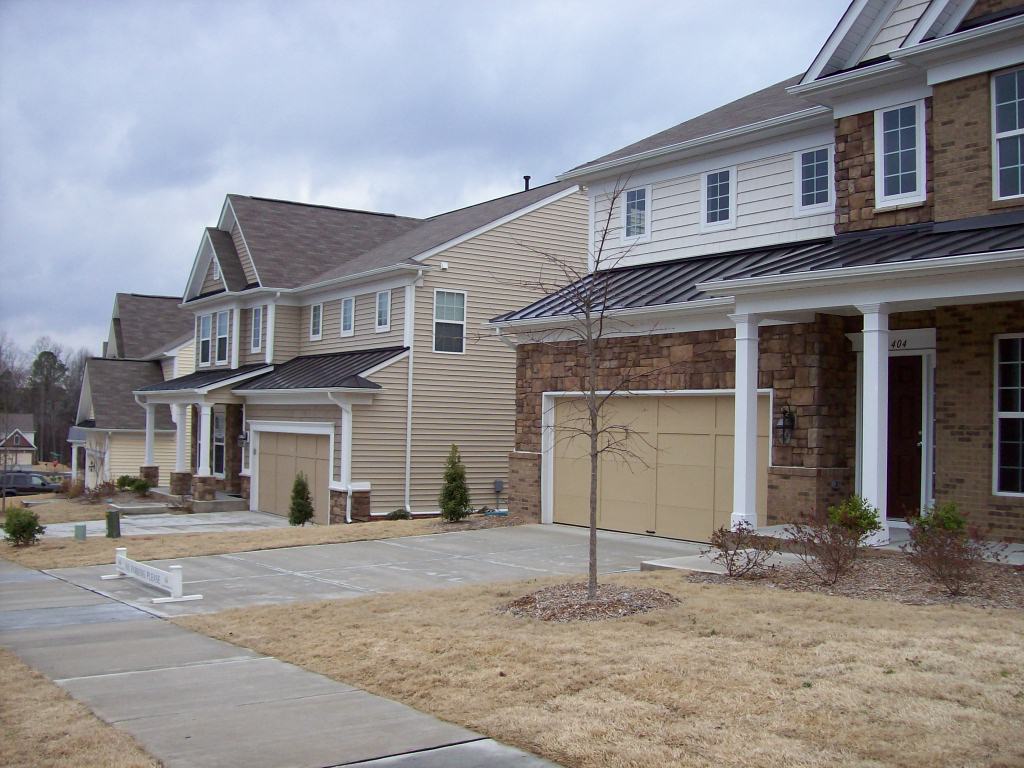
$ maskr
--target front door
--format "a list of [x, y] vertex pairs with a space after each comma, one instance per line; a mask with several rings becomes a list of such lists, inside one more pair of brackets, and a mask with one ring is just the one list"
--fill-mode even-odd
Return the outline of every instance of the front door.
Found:
[[909, 518], [920, 516], [921, 498], [923, 385], [922, 376], [922, 356], [911, 355], [907, 356], [891, 356], [889, 360], [888, 459], [887, 490], [887, 517], [892, 518]]

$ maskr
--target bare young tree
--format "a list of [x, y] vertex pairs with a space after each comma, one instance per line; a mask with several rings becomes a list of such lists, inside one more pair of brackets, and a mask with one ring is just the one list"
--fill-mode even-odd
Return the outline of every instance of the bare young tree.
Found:
[[[617, 206], [631, 202], [623, 199], [629, 179], [620, 176], [605, 199], [601, 199], [592, 246], [588, 248], [588, 264], [584, 266], [563, 256], [539, 252], [546, 264], [545, 272], [554, 274], [553, 279], [544, 276], [529, 285], [543, 289], [550, 297], [548, 301], [557, 320], [540, 331], [520, 335], [521, 340], [550, 346], [585, 362], [580, 376], [582, 396], [579, 401], [580, 416], [560, 424], [561, 440], [585, 439], [588, 445], [590, 469], [589, 486], [589, 545], [588, 600], [596, 600], [598, 587], [597, 523], [598, 519], [598, 471], [603, 456], [612, 456], [631, 465], [647, 466], [646, 458], [636, 449], [647, 440], [631, 423], [619, 422], [605, 414], [612, 398], [629, 393], [640, 381], [669, 367], [639, 369], [633, 365], [624, 369], [601, 369], [600, 364], [603, 342], [612, 334], [629, 333], [633, 325], [615, 312], [614, 297], [623, 277], [615, 268], [630, 254], [632, 247], [619, 245], [617, 220], [621, 209]], [[626, 228], [649, 225], [643, 210], [628, 205], [623, 221]]]

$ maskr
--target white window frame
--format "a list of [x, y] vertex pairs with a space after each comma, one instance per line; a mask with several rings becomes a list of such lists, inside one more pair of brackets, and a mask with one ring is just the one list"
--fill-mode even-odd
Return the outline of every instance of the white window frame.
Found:
[[[628, 244], [650, 241], [651, 236], [653, 190], [652, 185], [639, 185], [623, 190], [621, 196], [622, 201], [621, 208], [621, 242]], [[630, 192], [644, 191], [645, 206], [643, 226], [643, 233], [635, 236], [627, 236], [627, 197]]]
[[[834, 174], [834, 145], [822, 145], [799, 150], [793, 153], [794, 175], [794, 216], [806, 216], [830, 212], [834, 211], [835, 203]], [[827, 161], [829, 168], [827, 192], [828, 197], [827, 202], [804, 206], [802, 188], [803, 155], [821, 150], [827, 150]]]
[[[356, 296], [347, 296], [341, 298], [340, 309], [340, 316], [339, 325], [341, 337], [350, 337], [354, 335], [355, 325]], [[345, 329], [346, 303], [351, 307], [351, 327], [347, 330]]]
[[[323, 303], [310, 305], [309, 330], [309, 341], [318, 341], [322, 339], [323, 325]], [[314, 316], [318, 317], [316, 332], [314, 332]]]
[[[198, 327], [198, 336], [199, 340], [197, 353], [198, 363], [200, 367], [207, 367], [211, 365], [214, 357], [213, 344], [213, 314], [205, 314], [198, 316], [199, 329]], [[204, 361], [202, 352], [204, 340], [207, 344], [207, 355]], [[208, 325], [204, 339], [203, 320], [208, 321]]]
[[[927, 187], [926, 164], [927, 152], [925, 123], [926, 117], [924, 98], [875, 110], [874, 115], [874, 166], [875, 210], [925, 203], [927, 197]], [[909, 106], [915, 106], [916, 168], [917, 188], [914, 192], [888, 196], [884, 195], [884, 176], [883, 113], [901, 109]]]
[[212, 278], [215, 280], [221, 280], [221, 274], [220, 270], [219, 263], [215, 255], [211, 260], [211, 264]]
[[[228, 310], [217, 311], [214, 318], [215, 332], [214, 360], [217, 365], [228, 363], [230, 352], [230, 319]], [[223, 359], [220, 355], [220, 341], [223, 337], [225, 341], [225, 353]], [[220, 319], [223, 315], [225, 319], [224, 325], [225, 331], [222, 336], [220, 332]]]
[[990, 79], [990, 99], [992, 142], [992, 200], [1014, 200], [1024, 197], [1024, 184], [1020, 194], [1003, 196], [999, 194], [999, 150], [998, 139], [1007, 138], [1024, 135], [1024, 123], [1016, 131], [997, 132], [996, 117], [996, 96], [995, 81], [998, 76], [1022, 71], [1020, 65], [1010, 69], [994, 73]]
[[[713, 232], [735, 228], [737, 219], [738, 175], [736, 165], [708, 170], [702, 173], [700, 180], [700, 232]], [[728, 172], [730, 184], [729, 201], [729, 216], [727, 220], [710, 223], [707, 222], [708, 207], [707, 188], [707, 180], [709, 176], [721, 172]]]
[[1006, 418], [1024, 418], [1024, 410], [1018, 411], [999, 411], [999, 344], [1000, 340], [1012, 338], [1024, 339], [1024, 332], [1015, 332], [995, 335], [993, 341], [993, 411], [992, 452], [992, 494], [996, 496], [1018, 498], [1024, 498], [1024, 493], [999, 490], [999, 430], [1000, 420]]
[[254, 353], [262, 351], [262, 343], [263, 313], [264, 306], [256, 306], [251, 308], [250, 327], [250, 340], [251, 344], [250, 351]]
[[[375, 301], [375, 312], [374, 316], [375, 326], [375, 332], [381, 333], [390, 331], [391, 325], [391, 290], [385, 290], [376, 292]], [[380, 320], [381, 300], [382, 297], [386, 297], [386, 306], [387, 320], [386, 324], [381, 325], [379, 321]]]
[[[442, 288], [434, 288], [432, 316], [432, 351], [438, 354], [453, 355], [466, 355], [466, 333], [468, 305], [468, 292], [461, 290]], [[461, 323], [463, 331], [462, 334], [462, 350], [457, 352], [444, 350], [444, 351], [436, 349], [436, 326], [438, 322], [442, 322], [450, 324], [459, 324], [459, 321], [443, 320], [439, 321], [437, 318], [437, 297], [440, 292], [454, 294], [461, 294], [463, 298], [463, 319]]]

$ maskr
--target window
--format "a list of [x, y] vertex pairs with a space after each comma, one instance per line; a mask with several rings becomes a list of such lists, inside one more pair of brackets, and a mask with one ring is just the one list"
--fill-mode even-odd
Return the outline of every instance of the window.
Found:
[[876, 207], [925, 201], [925, 142], [923, 117], [924, 107], [923, 100], [913, 103], [875, 112], [875, 159]]
[[390, 291], [381, 291], [376, 294], [376, 315], [375, 328], [376, 332], [386, 332], [390, 330], [390, 311], [391, 295]]
[[219, 263], [216, 258], [213, 258], [211, 265], [211, 272], [213, 280], [221, 280], [220, 272]]
[[228, 311], [221, 311], [216, 314], [216, 364], [226, 363], [228, 359]]
[[734, 188], [735, 168], [712, 171], [704, 174], [702, 181], [702, 209], [701, 228], [705, 231], [735, 227], [735, 192]]
[[311, 341], [321, 340], [322, 336], [322, 304], [311, 305], [309, 332], [309, 337]]
[[262, 326], [263, 306], [251, 308], [251, 352], [259, 352], [261, 349], [262, 335]]
[[649, 202], [651, 195], [651, 188], [647, 186], [626, 190], [624, 195], [623, 212], [623, 239], [636, 241], [649, 238]]
[[1024, 333], [996, 337], [996, 364], [995, 389], [996, 411], [995, 470], [994, 484], [996, 493], [1019, 494], [1024, 495]]
[[341, 306], [340, 336], [352, 336], [354, 332], [354, 321], [355, 297], [346, 297], [342, 299]]
[[213, 432], [211, 466], [213, 474], [223, 476], [225, 473], [225, 412], [214, 411], [213, 416]]
[[997, 75], [993, 78], [993, 96], [994, 156], [993, 160], [995, 176], [994, 183], [995, 199], [1024, 196], [1024, 68]]
[[464, 292], [441, 290], [435, 290], [434, 301], [434, 352], [440, 352], [461, 354], [465, 352], [465, 306], [466, 296]]
[[212, 316], [207, 314], [199, 317], [199, 359], [200, 365], [209, 365], [211, 361], [211, 338]]
[[814, 149], [797, 152], [794, 157], [795, 163], [795, 212], [799, 215], [821, 212], [832, 208], [832, 189], [833, 183], [831, 147], [821, 147]]

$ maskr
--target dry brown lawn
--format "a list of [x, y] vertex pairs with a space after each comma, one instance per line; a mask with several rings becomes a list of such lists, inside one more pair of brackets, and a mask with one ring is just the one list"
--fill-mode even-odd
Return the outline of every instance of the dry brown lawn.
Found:
[[[41, 524], [46, 525], [54, 523], [79, 522], [104, 519], [107, 507], [105, 504], [87, 504], [81, 501], [57, 498], [55, 494], [38, 494], [30, 496], [17, 498], [8, 498], [7, 502], [8, 508], [23, 508], [25, 500], [46, 500], [46, 504], [32, 507], [32, 511], [36, 513]], [[0, 513], [0, 524], [5, 517]]]
[[[204, 533], [188, 533], [130, 536], [114, 540], [96, 536], [80, 542], [70, 538], [43, 539], [36, 545], [16, 548], [0, 541], [0, 556], [27, 567], [42, 569], [73, 567], [113, 563], [115, 547], [126, 546], [132, 558], [138, 560], [170, 559], [195, 556], [389, 538], [457, 531], [480, 526], [485, 521], [475, 518], [459, 523], [444, 523], [435, 518], [316, 526], [279, 528], [251, 531]], [[505, 525], [506, 521], [499, 519], [488, 525]]]
[[1024, 756], [1024, 612], [954, 606], [913, 606], [816, 594], [765, 590], [757, 586], [694, 584], [675, 572], [617, 575], [614, 582], [663, 589], [682, 600], [676, 607], [612, 621], [558, 624], [498, 614], [497, 607], [550, 581], [239, 610], [179, 620], [181, 624], [392, 698], [572, 767], [678, 766], [849, 767], [1022, 766]]
[[152, 768], [162, 765], [150, 756], [129, 736], [98, 719], [92, 712], [42, 675], [23, 664], [10, 652], [0, 649], [0, 764], [9, 768], [65, 768], [84, 766], [102, 766], [106, 768]]

